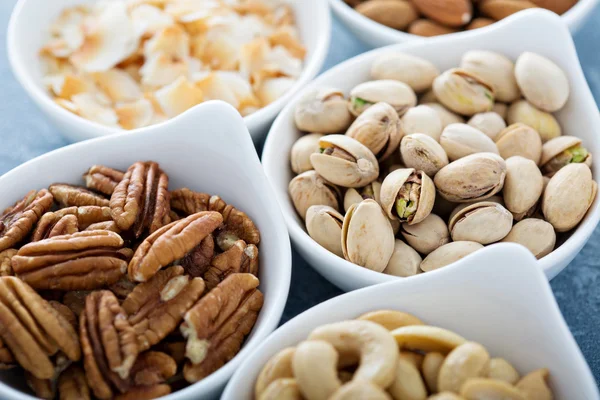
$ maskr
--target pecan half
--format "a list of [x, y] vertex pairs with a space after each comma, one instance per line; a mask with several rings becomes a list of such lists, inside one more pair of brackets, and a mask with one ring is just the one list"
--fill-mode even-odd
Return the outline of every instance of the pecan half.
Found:
[[263, 295], [257, 288], [260, 282], [253, 274], [233, 274], [228, 277], [215, 288], [197, 302], [184, 317], [184, 321], [181, 326], [181, 332], [187, 339], [186, 356], [190, 361], [184, 366], [184, 377], [189, 382], [195, 382], [204, 378], [221, 367], [235, 356], [239, 351], [246, 335], [250, 332], [256, 321], [258, 314], [263, 304]]
[[169, 385], [165, 384], [159, 384], [159, 385], [135, 387], [126, 393], [115, 396], [115, 400], [149, 400], [156, 399], [160, 397], [165, 396], [171, 393], [171, 389]]
[[30, 387], [38, 398], [50, 400], [54, 399], [56, 392], [56, 387], [54, 379], [40, 379], [36, 377], [29, 372], [25, 371], [25, 377], [27, 385]]
[[139, 356], [131, 371], [132, 381], [135, 386], [126, 393], [116, 397], [116, 399], [128, 399], [135, 400], [152, 399], [166, 395], [170, 393], [171, 389], [169, 385], [164, 384], [167, 380], [175, 375], [177, 370], [177, 365], [173, 359], [165, 353], [153, 351], [148, 351]]
[[69, 207], [53, 212], [47, 212], [41, 217], [32, 235], [31, 241], [35, 242], [50, 237], [55, 236], [61, 228], [56, 226], [65, 218], [70, 217], [72, 221], [73, 215], [76, 219], [76, 226], [78, 230], [84, 230], [93, 224], [108, 221], [112, 221], [109, 207], [89, 206], [83, 206], [81, 207]]
[[182, 188], [171, 192], [171, 208], [181, 212], [186, 215], [189, 215], [208, 210], [209, 201], [211, 196], [207, 194], [193, 191], [187, 188]]
[[[260, 233], [254, 223], [245, 213], [226, 203], [218, 196], [212, 196], [209, 203], [209, 210], [221, 213], [223, 217], [224, 226], [217, 237], [217, 243], [222, 250], [226, 250], [232, 246], [236, 241], [241, 239], [250, 244], [258, 245], [260, 241]], [[227, 241], [223, 240], [222, 237], [228, 237]]]
[[130, 249], [122, 249], [123, 240], [117, 233], [106, 231], [85, 231], [69, 235], [59, 236], [27, 244], [20, 249], [16, 256], [12, 257], [12, 267], [18, 277], [37, 289], [74, 290], [88, 290], [105, 287], [119, 280], [123, 275], [127, 267], [127, 261]]
[[118, 227], [116, 223], [113, 221], [107, 221], [103, 222], [100, 222], [92, 224], [84, 230], [90, 231], [91, 230], [104, 230], [111, 231], [117, 233], [121, 233], [121, 231]]
[[140, 282], [145, 282], [159, 270], [177, 260], [182, 258], [218, 227], [222, 222], [222, 216], [215, 212], [201, 212], [172, 223], [161, 228], [145, 239], [137, 249], [128, 267], [129, 279]]
[[16, 366], [16, 362], [12, 354], [9, 349], [8, 349], [0, 337], [0, 370], [3, 370], [10, 369]]
[[63, 183], [56, 183], [51, 185], [50, 185], [48, 189], [53, 196], [55, 201], [62, 207], [81, 206], [109, 206], [109, 200], [100, 195], [93, 192], [82, 187]]
[[123, 300], [129, 296], [129, 295], [134, 289], [138, 284], [129, 280], [125, 274], [120, 280], [113, 284], [108, 287], [108, 291], [109, 290], [114, 293], [119, 300]]
[[228, 276], [234, 273], [250, 273], [257, 276], [258, 270], [258, 248], [253, 245], [248, 245], [242, 240], [238, 240], [230, 249], [214, 257], [209, 268], [206, 272], [203, 277], [209, 290], [216, 286]]
[[13, 276], [14, 272], [12, 269], [11, 262], [12, 258], [19, 252], [15, 249], [8, 249], [0, 252], [0, 276]]
[[92, 292], [85, 290], [83, 291], [70, 291], [64, 294], [62, 300], [62, 304], [66, 305], [78, 318], [85, 307], [85, 298]]
[[20, 365], [39, 379], [51, 379], [55, 374], [55, 368], [49, 357], [61, 350], [70, 360], [77, 361], [81, 355], [79, 341], [77, 335], [70, 324], [46, 301], [39, 296], [32, 288], [16, 277], [1, 277], [0, 282], [0, 336], [15, 358]]
[[66, 321], [70, 324], [75, 332], [77, 331], [78, 327], [78, 322], [77, 317], [71, 309], [65, 305], [57, 301], [52, 300], [48, 302]]
[[214, 239], [212, 234], [206, 237], [202, 242], [188, 253], [180, 262], [186, 273], [193, 277], [202, 277], [208, 269], [215, 254], [214, 247]]
[[34, 191], [29, 192], [24, 198], [13, 206], [6, 209], [0, 217], [0, 251], [5, 250], [21, 242], [31, 231], [34, 225], [37, 223], [41, 216], [51, 208], [53, 201], [53, 197], [51, 193], [44, 189], [38, 192]]
[[83, 175], [87, 188], [104, 194], [110, 196], [111, 196], [116, 186], [124, 178], [124, 172], [115, 169], [100, 165], [94, 165]]
[[110, 200], [110, 204], [112, 216], [118, 227], [124, 231], [133, 228], [134, 235], [138, 239], [145, 231], [152, 233], [169, 222], [170, 202], [170, 194], [168, 190], [168, 176], [160, 169], [158, 164], [154, 162], [137, 162], [128, 169], [123, 178], [115, 188]]
[[168, 341], [164, 340], [157, 345], [156, 349], [157, 349], [169, 355], [179, 365], [185, 361], [185, 351], [186, 343], [183, 339], [176, 341]]
[[92, 292], [86, 299], [85, 308], [80, 317], [80, 335], [87, 381], [97, 398], [102, 399], [108, 399], [113, 397], [113, 388], [124, 394], [131, 386], [127, 379], [138, 354], [138, 348], [135, 333], [117, 299], [111, 292], [105, 290]]
[[[75, 233], [79, 231], [78, 226], [78, 221], [76, 215], [67, 215], [57, 220], [53, 225], [48, 225], [48, 229], [44, 232], [40, 229], [38, 231], [37, 227], [32, 238], [31, 242], [37, 241], [48, 238]], [[40, 226], [38, 223], [38, 227]]]
[[73, 364], [60, 375], [58, 381], [58, 391], [60, 400], [90, 400], [91, 398], [90, 390], [86, 380], [84, 371], [79, 365]]
[[174, 266], [167, 269], [159, 271], [149, 280], [135, 287], [123, 303], [122, 307], [128, 315], [130, 324], [134, 327], [138, 340], [140, 351], [146, 350], [158, 343], [177, 328], [185, 314], [200, 297], [204, 291], [205, 285], [202, 279], [198, 278], [190, 280], [188, 275], [183, 275], [184, 269], [180, 266]]

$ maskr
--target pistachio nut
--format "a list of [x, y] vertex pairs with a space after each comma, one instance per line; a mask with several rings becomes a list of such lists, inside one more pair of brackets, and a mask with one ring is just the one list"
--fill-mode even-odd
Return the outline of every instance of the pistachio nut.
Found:
[[422, 221], [431, 213], [435, 199], [435, 187], [432, 180], [422, 171], [418, 171], [412, 168], [405, 168], [396, 170], [387, 176], [384, 180], [381, 187], [381, 204], [390, 219], [396, 219], [402, 222], [408, 222], [408, 224], [416, 224]]
[[316, 205], [326, 205], [338, 210], [341, 203], [340, 201], [341, 195], [339, 188], [324, 179], [314, 171], [307, 171], [297, 176], [290, 181], [288, 188], [289, 193], [295, 208], [299, 215], [304, 218], [309, 207]]
[[545, 175], [551, 176], [563, 167], [569, 164], [576, 163], [581, 163], [591, 167], [592, 161], [592, 156], [582, 144], [581, 139], [573, 136], [560, 136], [545, 143], [542, 148], [542, 153], [540, 163], [540, 167]]
[[431, 88], [433, 81], [439, 74], [439, 70], [431, 62], [420, 57], [405, 53], [399, 52], [389, 52], [377, 58], [373, 63], [371, 69], [371, 78], [378, 80], [390, 79], [403, 82], [410, 86], [417, 93], [425, 91]]
[[499, 115], [504, 119], [506, 120], [508, 107], [505, 103], [495, 102], [494, 107], [493, 105], [492, 111], [497, 113]]
[[540, 259], [553, 251], [556, 241], [556, 234], [552, 225], [544, 220], [535, 218], [527, 218], [515, 224], [507, 236], [501, 241], [506, 242], [518, 243], [529, 249], [536, 258]]
[[386, 268], [394, 250], [395, 238], [390, 222], [379, 204], [375, 200], [367, 199], [360, 203], [351, 206], [344, 218], [342, 229], [342, 248], [345, 259], [355, 264], [378, 272], [382, 272]]
[[319, 148], [319, 140], [324, 135], [317, 133], [311, 133], [300, 137], [294, 144], [291, 149], [290, 158], [291, 168], [294, 173], [299, 174], [313, 169], [310, 159], [311, 154], [318, 152]]
[[544, 192], [542, 202], [542, 211], [545, 218], [554, 228], [558, 232], [565, 232], [575, 227], [584, 217], [595, 198], [597, 189], [597, 185], [592, 179], [592, 174], [590, 169], [585, 165], [578, 163], [567, 165], [558, 171], [550, 180]]
[[495, 92], [495, 99], [501, 102], [510, 103], [520, 97], [520, 91], [515, 78], [514, 71], [515, 65], [510, 59], [503, 55], [493, 51], [477, 50], [472, 50], [464, 54], [459, 67], [480, 77], [492, 86]]
[[419, 272], [419, 266], [422, 260], [421, 256], [411, 247], [402, 241], [397, 239], [395, 241], [394, 250], [386, 268], [384, 269], [383, 273], [390, 275], [402, 277], [407, 277], [415, 275]]
[[380, 203], [380, 199], [381, 183], [377, 181], [374, 181], [361, 188], [348, 188], [344, 196], [344, 203], [343, 201], [344, 210], [347, 212], [350, 207], [354, 204], [360, 203], [364, 200], [368, 199], [372, 199]]
[[421, 133], [430, 136], [438, 142], [442, 131], [442, 123], [436, 111], [427, 105], [420, 105], [409, 109], [408, 109], [402, 118], [402, 127], [405, 134]]
[[435, 214], [429, 214], [424, 220], [417, 224], [410, 225], [406, 223], [402, 224], [401, 233], [407, 243], [419, 253], [427, 255], [438, 248], [446, 244], [450, 241], [450, 235], [446, 224], [443, 219]]
[[535, 129], [539, 134], [543, 143], [544, 143], [561, 135], [562, 133], [561, 127], [556, 118], [550, 113], [539, 110], [526, 100], [521, 100], [514, 103], [508, 108], [507, 115], [508, 124], [523, 123]]
[[367, 109], [376, 103], [383, 102], [387, 103], [395, 109], [400, 117], [411, 107], [415, 107], [417, 100], [416, 95], [410, 86], [402, 82], [391, 80], [376, 80], [359, 84], [350, 92], [349, 109], [353, 115], [358, 116]]
[[451, 242], [440, 247], [429, 254], [423, 261], [419, 267], [425, 272], [429, 272], [451, 264], [484, 247], [484, 246], [477, 242], [461, 241]]
[[436, 96], [432, 89], [429, 89], [419, 97], [418, 105], [423, 105], [429, 103], [437, 103], [438, 101]]
[[493, 153], [476, 153], [457, 160], [451, 163], [439, 171], [434, 178], [434, 182], [439, 194], [443, 197], [452, 202], [466, 202], [486, 199], [501, 191], [503, 187], [506, 173], [506, 163], [501, 157]]
[[440, 144], [448, 156], [450, 162], [472, 154], [485, 152], [498, 154], [498, 150], [496, 144], [489, 137], [479, 130], [466, 124], [450, 124], [444, 130], [440, 138]]
[[357, 140], [366, 146], [380, 160], [384, 160], [397, 150], [403, 134], [400, 119], [393, 107], [386, 103], [376, 103], [365, 111], [355, 120], [345, 134]]
[[346, 130], [350, 125], [352, 121], [352, 117], [347, 107], [347, 102], [344, 97], [343, 92], [337, 89], [329, 88], [320, 88], [308, 91], [300, 100], [295, 109], [295, 122], [298, 129], [309, 132], [318, 132], [326, 134], [342, 132]]
[[536, 130], [522, 123], [516, 123], [509, 126], [499, 133], [496, 139], [496, 144], [501, 156], [505, 159], [515, 156], [521, 156], [531, 160], [538, 164], [540, 160], [542, 152], [542, 142], [540, 136]]
[[[457, 214], [467, 207], [482, 202], [481, 200], [465, 202], [459, 204], [455, 204], [453, 210], [452, 209], [448, 218], [448, 221], [452, 220]], [[505, 207], [504, 202], [502, 197], [498, 195], [494, 195], [484, 200], [486, 202], [492, 202], [500, 205]]]
[[491, 140], [495, 141], [498, 134], [507, 127], [505, 120], [496, 112], [491, 111], [489, 112], [475, 114], [468, 122], [468, 126], [469, 125], [479, 130], [488, 136]]
[[449, 222], [449, 229], [451, 236], [454, 241], [468, 241], [477, 242], [486, 245], [499, 241], [505, 237], [511, 230], [513, 221], [513, 216], [508, 210], [498, 203], [483, 201], [468, 206], [463, 208], [452, 217]]
[[495, 93], [491, 85], [473, 73], [458, 68], [454, 68], [443, 73], [434, 80], [433, 87], [434, 92], [440, 103], [452, 111], [467, 116], [471, 116], [477, 113], [491, 111], [494, 103]]
[[524, 52], [518, 57], [515, 67], [515, 77], [523, 95], [529, 102], [542, 111], [553, 112], [560, 110], [566, 103], [568, 99], [570, 90], [568, 78], [562, 69], [549, 59], [538, 54], [530, 52]]
[[430, 136], [419, 133], [403, 136], [400, 147], [400, 151], [403, 160], [406, 166], [417, 170], [421, 170], [426, 173], [429, 177], [433, 177], [438, 171], [449, 163], [446, 153], [440, 144]]
[[341, 234], [343, 221], [344, 217], [336, 210], [330, 206], [316, 205], [308, 208], [306, 215], [306, 226], [309, 236], [323, 247], [333, 253], [343, 258], [343, 254], [341, 244]]
[[379, 164], [373, 153], [365, 146], [357, 140], [345, 135], [328, 135], [321, 138], [319, 144], [319, 153], [315, 153], [310, 156], [311, 163], [316, 171], [327, 180], [337, 185], [344, 187], [361, 187], [377, 179], [379, 172]]
[[449, 110], [441, 104], [437, 102], [428, 102], [421, 104], [428, 106], [436, 111], [442, 123], [442, 129], [449, 125], [453, 123], [464, 123], [465, 121], [463, 117]]
[[507, 208], [513, 215], [517, 221], [533, 211], [537, 208], [537, 204], [542, 194], [544, 187], [543, 177], [538, 167], [533, 161], [520, 156], [513, 156], [506, 160], [507, 171], [503, 191], [504, 202]]

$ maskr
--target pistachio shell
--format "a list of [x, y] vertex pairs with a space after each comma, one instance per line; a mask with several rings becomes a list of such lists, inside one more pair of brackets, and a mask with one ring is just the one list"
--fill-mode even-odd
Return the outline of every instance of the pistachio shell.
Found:
[[419, 106], [408, 109], [402, 118], [402, 128], [405, 134], [421, 133], [429, 136], [438, 141], [442, 132], [442, 123], [436, 111], [427, 105], [419, 105]]
[[409, 245], [420, 253], [427, 255], [450, 241], [450, 236], [447, 225], [442, 218], [434, 214], [429, 214], [424, 220], [417, 224], [410, 225], [406, 223], [402, 224], [401, 231], [402, 235]]
[[352, 124], [346, 133], [346, 135], [357, 140], [366, 146], [374, 154], [381, 160], [385, 159], [398, 149], [399, 144], [403, 134], [400, 119], [393, 107], [386, 103], [377, 103], [370, 107], [357, 118]]
[[[411, 224], [417, 224], [426, 218], [432, 210], [435, 199], [435, 187], [432, 180], [422, 171], [417, 171], [412, 168], [406, 168], [404, 169], [399, 169], [389, 174], [384, 180], [381, 187], [381, 204], [384, 210], [390, 219], [394, 219]], [[397, 202], [401, 198], [405, 198], [406, 208], [411, 207], [410, 203], [413, 203], [414, 211], [407, 217], [398, 214], [397, 207]], [[416, 196], [413, 194], [416, 189]]]
[[475, 114], [468, 122], [468, 126], [469, 125], [479, 130], [485, 134], [494, 142], [497, 136], [507, 125], [503, 118], [496, 112], [491, 111], [489, 112]]
[[513, 62], [505, 56], [496, 52], [480, 50], [472, 50], [464, 54], [461, 61], [460, 68], [475, 74], [482, 78], [494, 88], [496, 100], [503, 102], [512, 102], [520, 97], [520, 91], [515, 78]]
[[496, 144], [501, 156], [505, 159], [514, 156], [521, 156], [533, 160], [537, 165], [540, 161], [542, 150], [542, 144], [541, 139], [537, 131], [524, 124], [518, 123], [509, 126], [499, 133], [496, 139]]
[[[320, 148], [325, 150], [321, 153], [315, 153], [310, 156], [311, 163], [316, 171], [327, 180], [337, 185], [345, 187], [362, 187], [378, 178], [379, 170], [379, 165], [373, 153], [365, 146], [356, 140], [348, 136], [342, 135], [328, 135], [320, 139]], [[332, 154], [326, 153], [330, 150], [334, 150]]]
[[551, 176], [553, 175], [566, 164], [579, 162], [591, 167], [592, 163], [592, 155], [586, 151], [585, 158], [576, 161], [571, 154], [567, 151], [572, 148], [582, 147], [582, 143], [581, 139], [571, 136], [560, 136], [545, 143], [542, 148], [542, 154], [540, 163], [540, 167], [545, 175]]
[[535, 218], [527, 218], [515, 224], [510, 232], [502, 241], [521, 244], [530, 250], [536, 258], [540, 259], [553, 251], [556, 241], [556, 235], [553, 226], [549, 223], [543, 220]]
[[439, 194], [443, 197], [452, 202], [466, 202], [485, 199], [490, 197], [502, 190], [504, 183], [506, 171], [506, 165], [504, 160], [498, 155], [491, 153], [477, 153], [462, 158], [451, 163], [439, 171], [434, 178], [434, 182]]
[[295, 122], [298, 129], [309, 132], [318, 132], [326, 134], [333, 133], [337, 133], [346, 130], [350, 125], [352, 121], [352, 117], [347, 107], [347, 103], [342, 92], [339, 90], [331, 88], [321, 88], [308, 91], [300, 100], [295, 109]]
[[310, 155], [319, 151], [319, 140], [324, 135], [316, 133], [303, 135], [295, 142], [291, 149], [290, 158], [291, 167], [294, 173], [299, 174], [313, 169], [310, 159]]
[[436, 102], [429, 102], [421, 104], [430, 107], [435, 110], [442, 123], [442, 129], [453, 123], [464, 123], [465, 121], [463, 117], [449, 110], [441, 104]]
[[352, 206], [348, 211], [345, 216], [342, 228], [342, 248], [344, 256], [348, 261], [375, 271], [381, 272], [386, 268], [394, 250], [394, 244], [395, 240], [394, 235], [389, 219], [376, 201], [368, 199], [360, 203]]
[[451, 124], [444, 129], [440, 138], [440, 144], [447, 154], [450, 161], [454, 161], [471, 154], [485, 152], [498, 154], [498, 150], [495, 143], [481, 131], [466, 124]]
[[542, 194], [544, 186], [542, 174], [536, 164], [531, 160], [519, 156], [516, 156], [506, 159], [507, 171], [503, 191], [504, 201], [509, 211], [516, 215], [527, 213], [539, 200]]
[[568, 231], [573, 228], [582, 220], [593, 201], [596, 194], [596, 185], [592, 178], [591, 170], [586, 165], [580, 164], [569, 164], [557, 172], [550, 180], [544, 192], [542, 203], [542, 211], [546, 220], [551, 224], [557, 232], [563, 232]]
[[344, 210], [347, 212], [352, 205], [359, 203], [367, 199], [372, 199], [376, 201], [381, 204], [380, 199], [381, 183], [377, 181], [374, 181], [362, 188], [348, 188], [344, 196]]
[[552, 114], [539, 110], [526, 100], [521, 100], [514, 103], [508, 108], [507, 115], [507, 120], [509, 124], [522, 123], [526, 124], [536, 130], [544, 143], [561, 135], [562, 133], [561, 127], [557, 120]]
[[431, 177], [435, 176], [438, 171], [449, 163], [446, 153], [440, 144], [431, 137], [427, 135], [419, 133], [404, 136], [401, 142], [400, 151], [403, 160], [406, 166], [417, 170], [421, 170]]
[[357, 85], [350, 93], [350, 97], [349, 110], [353, 115], [358, 116], [368, 108], [374, 104], [381, 102], [389, 103], [401, 117], [410, 107], [415, 107], [417, 100], [416, 95], [410, 86], [402, 82], [391, 80], [376, 80]]
[[371, 69], [371, 78], [378, 80], [389, 79], [403, 82], [411, 87], [417, 93], [422, 92], [431, 88], [433, 81], [439, 74], [439, 70], [429, 61], [419, 57], [410, 54], [399, 52], [389, 52], [377, 58], [373, 63]]
[[324, 179], [314, 171], [307, 171], [297, 176], [290, 181], [288, 190], [295, 208], [299, 215], [304, 218], [309, 207], [316, 205], [326, 205], [338, 210], [340, 204], [338, 200], [341, 196], [338, 188]]
[[464, 241], [458, 241], [446, 244], [431, 252], [423, 261], [420, 266], [422, 271], [429, 272], [451, 264], [484, 247], [480, 243]]
[[513, 216], [508, 210], [498, 203], [482, 201], [465, 207], [454, 215], [449, 222], [449, 228], [453, 241], [471, 241], [480, 243], [484, 245], [496, 242], [504, 238], [511, 231], [513, 220]]
[[309, 208], [306, 214], [306, 227], [309, 234], [316, 242], [329, 251], [343, 258], [343, 254], [341, 244], [341, 239], [342, 225], [344, 217], [337, 211], [331, 207], [327, 206], [316, 205]]
[[396, 239], [395, 241], [394, 250], [386, 268], [382, 273], [402, 277], [407, 277], [415, 275], [419, 272], [419, 266], [422, 260], [421, 256], [410, 246], [400, 240]]
[[495, 102], [494, 107], [493, 105], [492, 111], [497, 113], [498, 114], [504, 119], [506, 120], [507, 113], [508, 107], [506, 104], [498, 102]]
[[548, 112], [554, 112], [559, 110], [566, 104], [570, 92], [568, 79], [564, 71], [553, 62], [547, 58], [535, 53], [529, 52], [524, 52], [518, 57], [515, 67], [515, 74], [517, 82], [525, 98], [532, 104], [539, 109]]
[[[466, 208], [474, 204], [481, 203], [481, 200], [476, 200], [474, 201], [464, 202], [459, 204], [455, 204], [453, 209], [448, 217], [448, 221], [452, 220], [457, 214]], [[496, 203], [504, 207], [504, 202], [502, 196], [495, 195], [485, 199], [485, 202], [491, 202]]]
[[441, 103], [450, 110], [463, 115], [471, 116], [477, 113], [491, 111], [494, 103], [495, 94], [491, 85], [473, 73], [458, 68], [454, 68], [443, 73], [434, 80], [433, 87], [434, 93]]

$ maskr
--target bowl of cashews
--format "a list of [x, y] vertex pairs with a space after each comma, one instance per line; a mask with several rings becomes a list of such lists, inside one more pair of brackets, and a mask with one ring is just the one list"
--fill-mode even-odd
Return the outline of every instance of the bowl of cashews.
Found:
[[410, 281], [396, 281], [348, 293], [321, 304], [296, 317], [277, 330], [248, 357], [237, 370], [223, 394], [223, 400], [240, 399], [419, 399], [443, 400], [480, 399], [592, 399], [600, 396], [593, 377], [562, 316], [543, 273], [536, 265], [534, 257], [518, 244], [499, 244], [490, 248], [487, 254], [473, 253], [460, 266], [440, 271], [437, 280], [428, 280], [419, 275]]

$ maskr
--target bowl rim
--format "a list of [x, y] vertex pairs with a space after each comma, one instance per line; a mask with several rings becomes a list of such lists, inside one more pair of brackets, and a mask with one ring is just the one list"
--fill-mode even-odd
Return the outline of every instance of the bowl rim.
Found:
[[[25, 51], [19, 44], [19, 37], [17, 27], [20, 23], [22, 11], [29, 5], [30, 0], [18, 0], [12, 11], [8, 25], [6, 43], [9, 62], [14, 76], [33, 101], [46, 113], [52, 113], [72, 124], [76, 125], [88, 139], [114, 134], [124, 129], [118, 128], [112, 128], [76, 115], [68, 111], [54, 102], [46, 90], [36, 84], [31, 76], [23, 65], [20, 55]], [[243, 118], [250, 131], [251, 135], [259, 137], [254, 131], [259, 129], [260, 125], [271, 122], [292, 97], [317, 75], [323, 66], [325, 61], [331, 40], [331, 31], [332, 21], [327, 2], [316, 1], [315, 6], [310, 8], [316, 16], [312, 21], [323, 30], [323, 34], [318, 36], [318, 41], [311, 55], [304, 60], [302, 72], [292, 87], [282, 96], [272, 103]], [[132, 130], [123, 130], [127, 132], [132, 132]], [[298, 25], [299, 31], [303, 29]]]
[[[277, 170], [276, 160], [281, 156], [281, 150], [276, 147], [280, 135], [289, 134], [287, 127], [288, 118], [293, 118], [293, 109], [303, 94], [316, 87], [326, 86], [331, 77], [344, 74], [354, 66], [368, 62], [378, 56], [392, 50], [399, 51], [426, 46], [437, 46], [458, 39], [459, 35], [443, 35], [424, 41], [412, 41], [395, 44], [371, 50], [351, 58], [335, 66], [318, 77], [296, 94], [275, 120], [265, 142], [262, 159], [266, 174], [274, 188], [280, 204], [287, 202], [289, 198], [279, 198], [280, 186], [272, 172]], [[399, 279], [397, 277], [377, 272], [361, 267], [335, 255], [316, 243], [296, 220], [295, 209], [291, 214], [285, 205], [281, 207], [293, 243], [302, 249], [309, 249], [323, 259], [323, 263], [340, 270], [349, 271], [353, 276], [352, 280], [363, 285], [370, 285]], [[569, 238], [551, 253], [539, 260], [538, 264], [551, 280], [557, 273], [552, 272], [553, 266], [563, 264], [572, 254], [576, 254], [587, 241], [600, 221], [600, 198], [596, 197], [595, 201], [589, 209], [584, 219], [577, 227]], [[501, 21], [486, 30], [487, 35], [523, 20], [530, 22], [536, 20], [551, 24], [562, 31], [566, 39], [570, 41], [575, 58], [575, 74], [582, 77], [585, 83], [578, 95], [586, 97], [595, 104], [594, 99], [578, 59], [571, 35], [559, 16], [547, 10], [533, 9], [520, 12]], [[480, 36], [481, 32], [472, 31], [462, 32], [460, 38], [464, 39], [469, 37]], [[414, 279], [413, 276], [402, 279]], [[600, 139], [594, 139], [600, 144]], [[455, 263], [462, 263], [461, 259]]]

